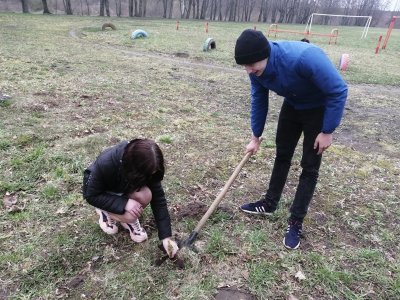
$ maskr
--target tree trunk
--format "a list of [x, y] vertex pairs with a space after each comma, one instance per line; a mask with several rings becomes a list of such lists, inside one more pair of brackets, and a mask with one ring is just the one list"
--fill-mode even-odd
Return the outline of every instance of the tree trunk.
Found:
[[138, 0], [134, 0], [135, 5], [135, 9], [134, 16], [137, 17], [139, 16], [139, 5], [137, 1]]
[[65, 11], [67, 15], [73, 15], [73, 13], [71, 5], [71, 0], [63, 0], [64, 6]]
[[163, 6], [163, 16], [161, 17], [166, 18], [167, 16], [167, 10], [168, 0], [162, 0]]
[[128, 9], [129, 17], [133, 17], [133, 0], [129, 0], [129, 4], [128, 7], [129, 5]]
[[119, 17], [121, 17], [122, 13], [121, 2], [121, 0], [115, 0], [116, 8], [116, 15]]
[[187, 8], [188, 6], [186, 14], [186, 19], [189, 19], [192, 6], [193, 2], [193, 0], [189, 0], [188, 4]]
[[47, 2], [47, 0], [42, 0], [43, 10], [43, 14], [51, 14], [48, 7]]
[[200, 17], [200, 0], [195, 0], [196, 2], [196, 19], [199, 19]]
[[258, 22], [261, 22], [263, 13], [265, 0], [261, 0], [260, 10], [259, 13], [257, 21], [258, 19]]
[[22, 8], [23, 13], [29, 13], [28, 0], [21, 0]]
[[100, 16], [104, 16], [104, 10], [105, 0], [100, 0]]
[[143, 17], [146, 17], [147, 7], [147, 0], [143, 0], [142, 12], [141, 16]]
[[238, 15], [238, 5], [240, 0], [236, 0], [235, 3], [234, 10], [233, 21], [236, 21], [236, 19]]
[[222, 0], [219, 0], [219, 6], [218, 11], [219, 9], [218, 13], [219, 17], [219, 21], [222, 21], [223, 17], [222, 16]]
[[139, 4], [138, 15], [137, 16], [141, 17], [142, 15], [142, 11], [143, 1], [141, 0], [139, 0]]
[[174, 0], [170, 0], [171, 2], [170, 1], [170, 6], [168, 18], [171, 19], [172, 17], [173, 10], [174, 4]]
[[105, 0], [105, 3], [106, 13], [109, 18], [110, 16], [109, 1], [107, 0]]
[[198, 18], [202, 19], [205, 19], [206, 12], [208, 8], [208, 0], [203, 0], [200, 13], [200, 17]]
[[209, 20], [213, 20], [214, 12], [215, 11], [214, 8], [215, 4], [215, 0], [211, 0], [210, 7], [210, 9]]
[[87, 11], [87, 15], [90, 16], [90, 7], [88, 1], [89, 0], [86, 0]]
[[186, 4], [185, 0], [178, 0], [180, 1], [179, 6], [180, 4], [180, 15], [181, 19], [185, 17], [186, 13]]

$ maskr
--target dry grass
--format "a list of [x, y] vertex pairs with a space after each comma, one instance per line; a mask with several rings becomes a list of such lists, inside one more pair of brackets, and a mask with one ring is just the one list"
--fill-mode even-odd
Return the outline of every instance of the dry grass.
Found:
[[[188, 29], [182, 28], [182, 40], [175, 37], [174, 21], [111, 19], [119, 30], [101, 32], [105, 19], [72, 17], [0, 14], [0, 93], [10, 95], [12, 99], [0, 102], [0, 193], [16, 193], [18, 212], [10, 213], [3, 207], [0, 219], [0, 283], [0, 298], [27, 299], [81, 298], [98, 299], [211, 299], [219, 287], [228, 285], [249, 291], [261, 299], [281, 299], [293, 294], [299, 298], [330, 299], [395, 299], [400, 292], [399, 237], [399, 128], [399, 71], [394, 67], [399, 58], [387, 51], [373, 63], [377, 71], [369, 69], [367, 60], [344, 75], [353, 82], [384, 83], [393, 85], [352, 84], [343, 124], [336, 134], [335, 145], [326, 153], [315, 198], [306, 222], [305, 238], [299, 251], [287, 252], [281, 244], [288, 211], [296, 187], [300, 152], [296, 155], [279, 210], [272, 218], [252, 218], [240, 213], [236, 208], [245, 201], [257, 199], [264, 191], [273, 164], [275, 127], [281, 101], [275, 94], [271, 98], [271, 108], [262, 151], [248, 162], [223, 201], [223, 208], [211, 217], [198, 239], [199, 254], [185, 253], [186, 269], [180, 271], [169, 260], [159, 268], [153, 262], [161, 255], [151, 213], [147, 211], [143, 222], [151, 237], [147, 244], [133, 245], [124, 231], [112, 237], [103, 234], [97, 224], [96, 216], [82, 198], [80, 192], [83, 168], [103, 149], [121, 140], [140, 136], [156, 139], [163, 149], [167, 163], [167, 174], [164, 185], [170, 204], [174, 233], [181, 238], [187, 237], [201, 216], [201, 212], [181, 219], [180, 213], [196, 200], [209, 206], [240, 160], [249, 137], [249, 84], [246, 74], [233, 65], [232, 52], [235, 36], [250, 24], [215, 23], [216, 52], [202, 53], [201, 46], [206, 34], [201, 33], [202, 22], [187, 22]], [[134, 42], [126, 38], [130, 30], [142, 27], [149, 31], [151, 38]], [[358, 41], [351, 46], [355, 57], [368, 58], [373, 38], [362, 49]], [[300, 271], [306, 276], [303, 281], [294, 276]], [[335, 48], [320, 42], [328, 53]], [[339, 45], [336, 54], [350, 49]], [[187, 53], [187, 57], [178, 57], [177, 52]], [[399, 46], [393, 39], [393, 49]]]

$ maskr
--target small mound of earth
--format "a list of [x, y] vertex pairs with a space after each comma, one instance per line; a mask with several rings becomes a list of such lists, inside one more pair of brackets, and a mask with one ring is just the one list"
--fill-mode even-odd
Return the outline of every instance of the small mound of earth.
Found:
[[217, 295], [215, 297], [216, 300], [257, 300], [256, 296], [244, 291], [241, 291], [234, 288], [229, 288], [225, 287], [223, 288], [219, 288], [218, 291]]
[[191, 217], [200, 216], [204, 215], [208, 208], [204, 203], [197, 201], [193, 201], [188, 203], [188, 204], [184, 206], [176, 207], [174, 213], [175, 213], [175, 217], [177, 220], [181, 220], [187, 217]]
[[180, 52], [177, 52], [174, 54], [177, 58], [178, 57], [188, 58], [189, 56], [189, 54]]

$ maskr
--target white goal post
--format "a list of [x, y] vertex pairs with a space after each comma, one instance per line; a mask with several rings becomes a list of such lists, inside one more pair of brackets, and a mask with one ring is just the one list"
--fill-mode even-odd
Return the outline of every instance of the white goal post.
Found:
[[345, 15], [340, 15], [328, 14], [312, 13], [309, 18], [306, 25], [305, 32], [307, 32], [311, 33], [311, 28], [314, 16], [326, 16], [337, 17], [356, 18], [365, 18], [367, 19], [365, 24], [364, 27], [363, 32], [361, 36], [361, 38], [365, 38], [367, 37], [368, 29], [369, 29], [372, 18], [372, 16], [365, 16]]

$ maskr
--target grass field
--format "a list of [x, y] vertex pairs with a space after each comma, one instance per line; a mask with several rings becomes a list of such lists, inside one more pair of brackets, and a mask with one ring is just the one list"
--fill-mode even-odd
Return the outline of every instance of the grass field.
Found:
[[[334, 144], [325, 155], [315, 196], [305, 223], [305, 236], [298, 251], [286, 251], [282, 244], [290, 203], [293, 198], [300, 169], [300, 152], [296, 152], [292, 168], [279, 209], [273, 217], [248, 217], [236, 209], [243, 202], [257, 200], [264, 191], [273, 165], [275, 127], [282, 99], [275, 94], [271, 95], [269, 118], [261, 151], [247, 163], [217, 211], [206, 224], [196, 243], [198, 254], [184, 251], [185, 269], [180, 270], [169, 261], [157, 268], [153, 263], [161, 254], [151, 212], [145, 211], [143, 223], [150, 237], [148, 242], [135, 246], [124, 231], [114, 236], [105, 236], [97, 224], [97, 214], [81, 197], [82, 171], [103, 149], [125, 139], [148, 137], [156, 140], [162, 148], [167, 164], [167, 173], [163, 184], [168, 198], [174, 233], [178, 239], [187, 237], [240, 161], [251, 134], [249, 126], [249, 82], [246, 73], [234, 64], [233, 53], [235, 40], [243, 29], [252, 28], [255, 24], [214, 22], [209, 24], [209, 34], [204, 33], [204, 22], [182, 21], [177, 32], [175, 20], [117, 19], [11, 14], [0, 14], [0, 181], [0, 193], [4, 199], [0, 217], [0, 299], [212, 299], [223, 286], [254, 294], [259, 299], [384, 299], [397, 299], [400, 294], [399, 234], [400, 230], [400, 137], [400, 30], [394, 30], [386, 50], [375, 56], [374, 51], [379, 35], [386, 34], [386, 28], [371, 28], [366, 39], [361, 41], [362, 28], [339, 28], [338, 45], [329, 45], [326, 38], [311, 39], [325, 50], [336, 66], [342, 53], [350, 54], [350, 67], [343, 75], [349, 85], [349, 97], [342, 125], [336, 132]], [[130, 32], [140, 28], [150, 33], [148, 39], [130, 40]], [[207, 36], [215, 39], [218, 49], [207, 52], [201, 51]], [[117, 31], [101, 31], [102, 23], [112, 21]], [[315, 31], [329, 33], [332, 28], [315, 26]], [[282, 39], [300, 39], [300, 36], [281, 35]], [[267, 31], [267, 24], [256, 24], [259, 30]], [[303, 26], [285, 26], [281, 27], [302, 30]]]

